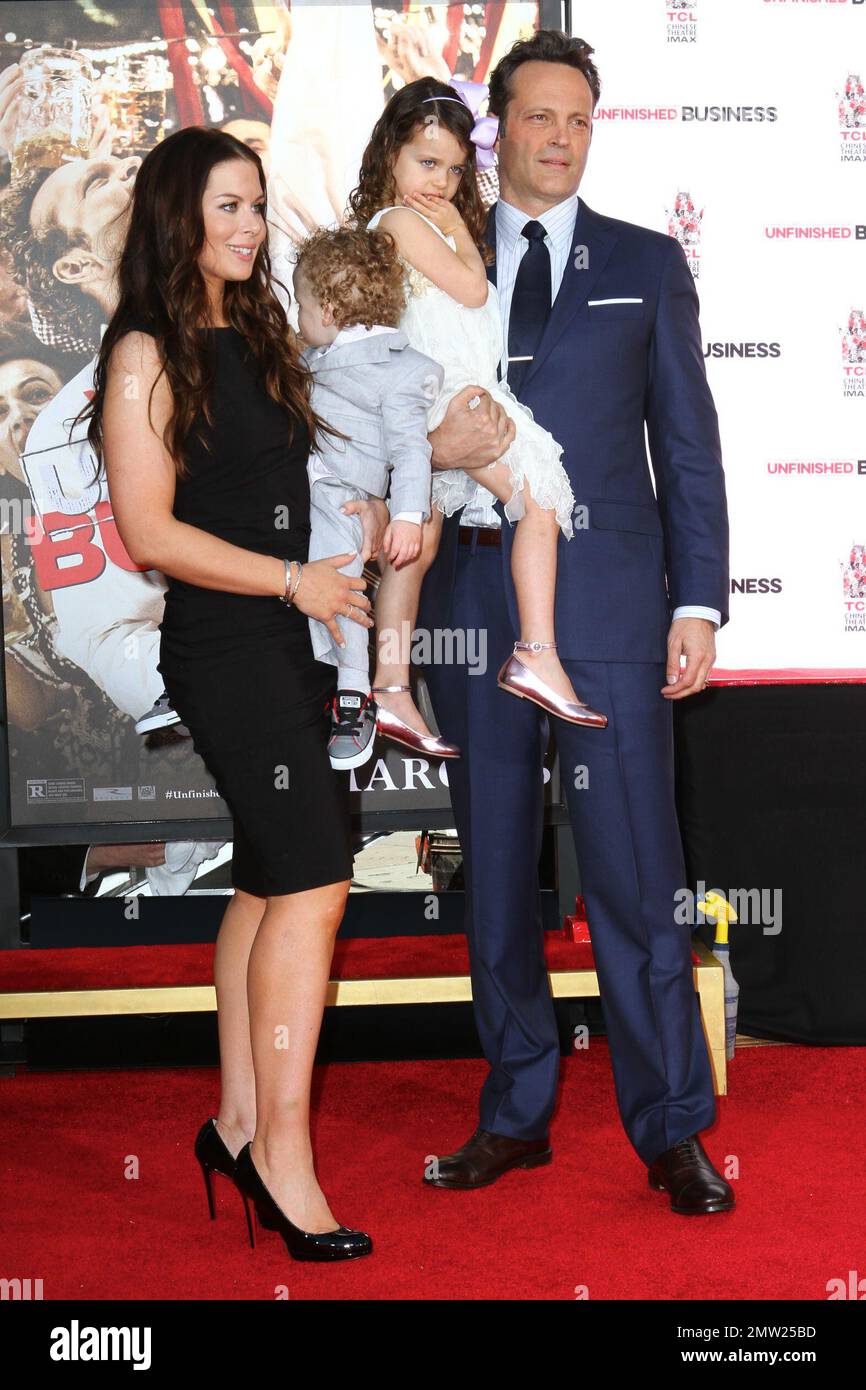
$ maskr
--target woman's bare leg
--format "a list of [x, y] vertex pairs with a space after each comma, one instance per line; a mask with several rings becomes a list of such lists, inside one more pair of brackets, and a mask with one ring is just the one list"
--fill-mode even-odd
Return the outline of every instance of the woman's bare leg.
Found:
[[232, 1154], [236, 1156], [245, 1143], [254, 1136], [256, 1115], [255, 1083], [251, 1045], [247, 993], [247, 972], [249, 955], [266, 906], [266, 899], [236, 890], [226, 907], [217, 938], [214, 963], [221, 1073], [221, 1096], [217, 1122], [218, 1131]]
[[308, 891], [269, 898], [249, 955], [247, 978], [251, 1043], [255, 1074], [256, 1127], [251, 1150], [253, 1163], [276, 1203], [295, 1225], [310, 1233], [334, 1230], [338, 1225], [316, 1179], [309, 1129], [311, 1077], [320, 1030], [335, 936], [344, 911], [350, 881], [344, 881]]
[[[554, 510], [539, 508], [524, 483], [525, 514], [517, 523], [512, 549], [511, 568], [517, 597], [520, 622], [520, 641], [555, 642], [554, 615], [558, 539], [560, 531]], [[555, 648], [536, 653], [521, 651], [518, 656], [557, 694], [571, 701], [582, 703], [564, 669]], [[467, 470], [470, 475], [503, 502], [510, 501], [514, 484], [507, 465], [498, 462], [492, 466]]]
[[[408, 685], [412, 635], [417, 615], [423, 581], [437, 552], [441, 535], [443, 516], [434, 505], [430, 520], [422, 524], [422, 549], [417, 559], [397, 570], [383, 560], [383, 569], [375, 606], [377, 658], [374, 686]], [[377, 702], [404, 721], [414, 730], [427, 736], [430, 732], [410, 692], [374, 696]]]

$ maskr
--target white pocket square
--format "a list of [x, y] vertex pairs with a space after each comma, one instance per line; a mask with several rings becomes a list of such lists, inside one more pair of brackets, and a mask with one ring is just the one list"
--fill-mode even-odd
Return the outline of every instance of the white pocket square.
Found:
[[592, 307], [613, 304], [642, 304], [644, 298], [624, 297], [612, 298], [596, 300], [588, 300], [588, 306]]

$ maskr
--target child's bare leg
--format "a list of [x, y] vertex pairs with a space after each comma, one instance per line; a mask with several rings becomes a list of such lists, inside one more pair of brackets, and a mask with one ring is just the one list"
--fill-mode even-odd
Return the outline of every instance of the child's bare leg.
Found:
[[[525, 516], [517, 522], [512, 550], [511, 569], [517, 595], [521, 641], [555, 642], [554, 613], [558, 538], [560, 531], [554, 510], [539, 508], [524, 483]], [[520, 651], [518, 655], [557, 694], [571, 701], [582, 704], [562, 666], [555, 648], [538, 652]], [[512, 496], [513, 485], [507, 465], [498, 463], [491, 466], [466, 471], [504, 503]]]
[[[382, 575], [375, 604], [377, 661], [373, 686], [408, 685], [412, 635], [418, 610], [423, 580], [438, 550], [443, 518], [442, 513], [434, 506], [430, 520], [422, 524], [422, 550], [415, 560], [397, 570], [382, 559]], [[415, 703], [410, 692], [374, 695], [376, 702], [396, 715], [417, 732], [426, 735], [431, 733]]]

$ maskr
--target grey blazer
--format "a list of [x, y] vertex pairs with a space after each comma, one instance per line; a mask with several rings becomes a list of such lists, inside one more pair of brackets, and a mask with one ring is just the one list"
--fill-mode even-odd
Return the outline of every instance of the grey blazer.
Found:
[[317, 347], [305, 347], [301, 354], [314, 376], [311, 406], [327, 422], [351, 437], [350, 444], [320, 433], [317, 450], [325, 465], [344, 482], [358, 486], [374, 496], [385, 497], [390, 479], [390, 514], [406, 511], [421, 512], [426, 519], [430, 516], [431, 460], [432, 450], [427, 438], [428, 410], [438, 396], [445, 377], [440, 363], [410, 347], [408, 337], [400, 328], [336, 344], [323, 355]]

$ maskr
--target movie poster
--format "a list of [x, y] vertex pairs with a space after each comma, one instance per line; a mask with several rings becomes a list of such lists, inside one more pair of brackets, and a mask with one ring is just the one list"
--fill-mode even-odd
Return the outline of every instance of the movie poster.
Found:
[[[157, 664], [165, 579], [132, 563], [118, 535], [108, 494], [86, 439], [86, 423], [69, 428], [91, 392], [95, 354], [113, 307], [113, 270], [137, 169], [151, 147], [181, 126], [200, 123], [228, 130], [258, 152], [268, 177], [268, 212], [274, 273], [290, 284], [293, 246], [314, 227], [342, 222], [367, 138], [384, 104], [399, 86], [427, 74], [484, 81], [503, 51], [538, 26], [537, 3], [389, 4], [252, 3], [248, 0], [139, 0], [134, 4], [80, 0], [0, 4], [0, 525], [10, 821], [15, 827], [223, 818], [229, 813], [181, 726], [136, 734], [135, 725], [162, 693]], [[380, 742], [376, 757], [355, 774], [359, 808], [432, 811], [449, 805], [444, 773]], [[488, 207], [497, 197], [496, 168], [479, 176]]]

